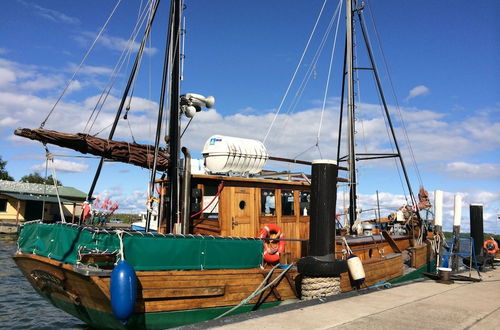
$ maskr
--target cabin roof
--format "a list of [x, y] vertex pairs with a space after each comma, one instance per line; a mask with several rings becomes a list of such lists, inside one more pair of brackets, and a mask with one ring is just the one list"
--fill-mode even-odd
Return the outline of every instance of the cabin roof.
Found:
[[219, 175], [192, 174], [192, 178], [196, 180], [213, 180], [229, 182], [247, 183], [258, 184], [270, 184], [288, 186], [302, 186], [309, 187], [310, 185], [307, 181], [292, 180], [294, 181], [272, 179], [260, 178], [254, 178], [234, 177]]
[[[36, 195], [57, 196], [55, 187], [53, 185], [49, 185], [33, 183], [29, 183], [12, 181], [0, 180], [0, 194], [21, 194]], [[75, 188], [67, 186], [58, 186], [57, 189], [60, 197], [81, 200], [85, 200], [87, 195], [83, 192]]]

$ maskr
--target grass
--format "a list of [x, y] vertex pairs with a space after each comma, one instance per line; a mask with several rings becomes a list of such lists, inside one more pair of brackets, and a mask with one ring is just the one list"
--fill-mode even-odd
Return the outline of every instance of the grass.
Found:
[[[487, 240], [491, 238], [489, 237], [492, 237], [497, 240], [500, 240], [500, 234], [484, 233], [484, 240]], [[453, 238], [453, 233], [451, 232], [443, 232], [445, 238]], [[467, 236], [471, 234], [469, 233], [461, 233], [461, 235]]]
[[132, 222], [140, 220], [140, 216], [137, 214], [124, 214], [116, 213], [112, 215], [111, 218], [116, 219], [122, 220], [125, 223], [132, 223]]

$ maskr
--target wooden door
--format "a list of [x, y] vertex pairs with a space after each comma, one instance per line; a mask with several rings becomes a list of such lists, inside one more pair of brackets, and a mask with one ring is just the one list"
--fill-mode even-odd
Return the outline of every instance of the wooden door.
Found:
[[231, 213], [231, 236], [250, 237], [255, 237], [256, 234], [254, 229], [255, 225], [255, 189], [251, 188], [231, 187], [233, 191], [231, 205], [232, 212]]

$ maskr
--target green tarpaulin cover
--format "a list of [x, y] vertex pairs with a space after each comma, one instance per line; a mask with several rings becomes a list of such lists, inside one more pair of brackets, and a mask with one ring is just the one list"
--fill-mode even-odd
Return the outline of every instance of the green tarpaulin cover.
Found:
[[[143, 234], [135, 232], [126, 232], [122, 234], [125, 259], [133, 266], [136, 271], [155, 270], [225, 269], [239, 269], [259, 267], [262, 262], [263, 243], [261, 240], [224, 238], [205, 236], [190, 236], [184, 237], [169, 235], [159, 235]], [[79, 257], [79, 252], [86, 252], [90, 250], [100, 252], [120, 251], [120, 238], [116, 232], [108, 232], [101, 230], [93, 230], [84, 227], [67, 224], [46, 224], [38, 222], [24, 224], [21, 230], [18, 241], [20, 250], [25, 253], [31, 253], [72, 264], [77, 264]]]

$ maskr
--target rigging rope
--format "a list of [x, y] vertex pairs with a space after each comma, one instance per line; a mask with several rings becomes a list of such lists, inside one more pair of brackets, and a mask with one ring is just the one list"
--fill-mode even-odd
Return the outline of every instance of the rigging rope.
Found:
[[[363, 144], [365, 151], [365, 153], [368, 153], [366, 139], [364, 126], [364, 122], [361, 109], [362, 109], [361, 104], [361, 94], [360, 85], [359, 70], [355, 70], [356, 76], [355, 83], [356, 81], [357, 93], [358, 99], [357, 106], [355, 105], [356, 114], [359, 114], [360, 123], [361, 123], [362, 138]], [[354, 49], [354, 66], [358, 68], [357, 51], [357, 47], [353, 47]], [[353, 35], [354, 43], [358, 43], [356, 41], [356, 37], [357, 37], [355, 29], [353, 29]], [[353, 16], [353, 19], [356, 19], [356, 16]]]
[[337, 5], [337, 11], [332, 16], [323, 36], [321, 41], [314, 55], [310, 65], [309, 65], [305, 75], [298, 88], [287, 111], [287, 114], [294, 112], [295, 108], [297, 105], [312, 75], [316, 75], [316, 69], [317, 63], [325, 45], [332, 28], [335, 21], [335, 17], [340, 7]]
[[253, 293], [243, 300], [237, 305], [220, 315], [213, 319], [218, 319], [226, 315], [235, 310], [241, 306], [249, 302], [258, 295], [266, 290], [270, 287], [275, 283], [280, 281], [292, 267], [293, 263], [289, 265], [273, 280], [270, 283], [263, 287], [264, 283], [266, 283], [272, 275], [274, 271], [280, 264], [279, 263], [273, 267], [269, 272], [261, 283]]
[[[335, 19], [338, 13], [340, 20], [340, 15], [341, 3], [339, 3], [334, 14], [332, 16], [320, 43], [306, 72], [291, 102], [289, 108], [288, 106], [287, 114], [293, 113], [311, 77], [315, 71], [316, 65], [327, 41], [331, 31], [335, 22]], [[299, 153], [294, 159], [296, 159], [301, 155], [316, 147], [317, 148], [321, 158], [323, 158], [319, 145], [317, 140], [316, 143], [310, 147]], [[291, 117], [289, 115], [285, 120], [283, 127], [286, 127]], [[338, 31], [338, 23], [337, 25], [337, 29], [335, 33], [335, 42], [337, 37]], [[321, 123], [318, 129], [318, 135], [321, 128]], [[334, 52], [335, 46], [332, 49]]]
[[[109, 95], [119, 73], [132, 52], [134, 43], [140, 31], [140, 27], [143, 25], [146, 18], [147, 5], [143, 10], [139, 20], [136, 23], [127, 43], [127, 47], [124, 48], [114, 68], [106, 86], [103, 90], [97, 101], [95, 106], [84, 128], [84, 132], [90, 133]], [[90, 124], [91, 120], [93, 122]]]
[[96, 43], [101, 36], [105, 29], [115, 12], [122, 0], [118, 0], [116, 4], [108, 18], [104, 24], [96, 37], [90, 47], [87, 51], [79, 65], [71, 78], [63, 90], [61, 94], [46, 117], [41, 123], [40, 128], [43, 129], [47, 121], [60, 101], [80, 70], [93, 49]]
[[372, 13], [370, 5], [368, 7], [369, 11], [371, 20], [375, 33], [378, 46], [381, 53], [385, 69], [387, 73], [388, 78], [396, 105], [402, 126], [403, 126], [403, 130], [406, 142], [407, 142], [410, 153], [411, 159], [412, 157], [412, 162], [416, 172], [418, 180], [421, 186], [423, 186], [423, 182], [418, 168], [416, 160], [410, 140], [407, 131], [405, 122], [403, 118], [402, 114], [396, 94], [387, 62], [386, 58], [381, 45], [381, 41], [380, 36], [376, 27], [374, 16]]
[[[311, 77], [316, 74], [316, 65], [322, 52], [332, 28], [335, 20], [335, 15], [333, 15], [326, 30], [313, 58], [306, 72], [289, 106], [286, 113], [287, 115], [294, 112], [300, 100]], [[283, 127], [286, 127], [291, 117], [287, 116], [283, 124]], [[307, 151], [317, 146], [318, 145], [313, 145], [312, 147], [307, 149]]]
[[[46, 162], [46, 167], [50, 161], [50, 166], [52, 174], [53, 183], [55, 188], [56, 195], [57, 197], [60, 216], [62, 223], [66, 223], [65, 217], [64, 216], [64, 212], [62, 206], [62, 204], [58, 190], [58, 187], [56, 175], [54, 163], [54, 159], [52, 155], [49, 151], [47, 147], [45, 146], [46, 153], [46, 157], [47, 161]], [[46, 174], [47, 172], [47, 167], [46, 169]], [[47, 182], [45, 182], [46, 186]]]
[[[323, 119], [326, 105], [326, 102], [328, 91], [330, 79], [333, 65], [333, 60], [335, 52], [336, 45], [340, 20], [340, 13], [339, 13], [338, 17], [337, 22], [332, 49], [330, 60], [329, 67], [325, 89], [322, 107], [319, 126], [318, 129], [316, 144], [319, 148], [320, 137]], [[343, 1], [341, 0], [338, 5], [337, 10], [338, 12], [341, 7], [342, 7], [342, 3]], [[337, 12], [334, 14], [334, 16], [335, 16]]]
[[294, 73], [284, 95], [278, 108], [273, 119], [267, 132], [263, 140], [264, 145], [270, 132], [274, 124], [286, 98], [295, 78], [296, 75], [301, 65], [310, 43], [315, 32], [317, 26], [321, 17], [325, 6], [327, 2], [327, 0], [325, 0], [322, 6], [312, 31], [310, 35], [305, 48], [298, 63]]

